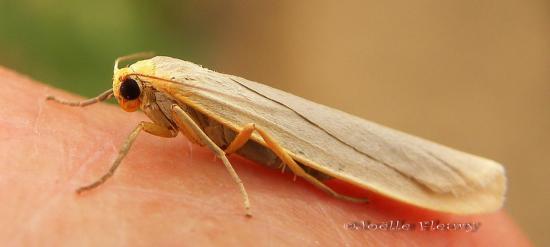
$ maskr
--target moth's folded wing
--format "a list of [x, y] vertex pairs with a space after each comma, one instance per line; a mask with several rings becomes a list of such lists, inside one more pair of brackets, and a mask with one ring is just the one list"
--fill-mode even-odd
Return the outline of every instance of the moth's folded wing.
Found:
[[[157, 76], [173, 78], [183, 84], [197, 86], [196, 90], [182, 89], [173, 85], [159, 88], [175, 95], [184, 98], [200, 111], [236, 130], [247, 123], [255, 123], [267, 129], [295, 159], [305, 165], [329, 175], [377, 192], [404, 202], [433, 210], [465, 214], [493, 211], [501, 207], [506, 189], [506, 180], [503, 167], [496, 162], [462, 152], [407, 134], [379, 125], [357, 117], [267, 86], [241, 78], [214, 72], [189, 62], [165, 57], [156, 57], [151, 60], [155, 63]], [[261, 139], [256, 133], [252, 139], [261, 143]]]
[[[379, 191], [385, 194], [406, 202], [432, 209], [457, 213], [476, 213], [496, 210], [502, 206], [506, 187], [506, 181], [504, 168], [496, 162], [457, 150], [371, 122], [332, 108], [312, 102], [288, 93], [271, 88], [267, 86], [240, 78], [234, 79], [254, 91], [289, 108], [315, 126], [325, 131], [331, 136], [358, 153], [365, 155], [374, 162], [398, 173], [388, 172], [384, 183], [380, 181], [374, 183], [372, 176], [367, 175], [373, 171], [363, 169], [368, 162], [361, 163], [352, 161], [351, 165], [343, 166], [341, 171], [327, 171], [330, 175], [341, 178], [356, 184]], [[400, 187], [394, 187], [397, 179], [413, 181], [414, 187], [404, 184]], [[315, 157], [302, 157], [308, 159]], [[337, 152], [338, 148], [332, 149]]]

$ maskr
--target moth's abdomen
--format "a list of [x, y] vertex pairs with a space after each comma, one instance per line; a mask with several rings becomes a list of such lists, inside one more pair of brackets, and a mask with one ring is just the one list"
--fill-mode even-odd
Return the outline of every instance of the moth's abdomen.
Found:
[[[208, 117], [207, 116], [196, 111], [189, 107], [186, 107], [186, 111], [213, 142], [222, 149], [226, 149], [237, 134], [236, 132], [213, 119]], [[270, 149], [251, 139], [236, 152], [238, 154], [248, 159], [270, 168], [275, 169], [282, 169], [282, 161]], [[297, 162], [307, 173], [321, 180], [331, 178], [330, 176], [306, 166], [303, 165]], [[291, 170], [286, 169], [287, 172]]]

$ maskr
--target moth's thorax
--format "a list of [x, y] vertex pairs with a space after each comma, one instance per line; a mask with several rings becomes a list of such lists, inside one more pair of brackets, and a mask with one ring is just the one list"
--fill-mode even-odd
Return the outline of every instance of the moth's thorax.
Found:
[[171, 106], [177, 103], [174, 100], [159, 92], [151, 87], [145, 86], [141, 96], [141, 103], [140, 107], [143, 112], [148, 116], [151, 121], [159, 125], [172, 129], [177, 129], [176, 125], [171, 119]]
[[151, 109], [152, 106], [162, 104], [166, 104], [169, 106], [171, 102], [165, 100], [165, 97], [161, 97], [161, 96], [158, 91], [146, 84], [143, 84], [142, 89], [143, 87], [142, 92], [139, 99], [140, 103], [139, 107], [143, 112], [147, 111], [147, 109]]

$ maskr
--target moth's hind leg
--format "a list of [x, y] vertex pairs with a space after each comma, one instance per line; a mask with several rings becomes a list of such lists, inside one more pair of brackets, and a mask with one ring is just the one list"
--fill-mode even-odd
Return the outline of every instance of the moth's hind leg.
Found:
[[232, 177], [239, 187], [243, 200], [243, 202], [247, 216], [251, 216], [250, 209], [250, 204], [248, 196], [243, 183], [227, 158], [225, 152], [212, 141], [204, 132], [194, 121], [180, 106], [176, 105], [172, 105], [172, 110], [173, 118], [180, 129], [180, 130], [184, 131], [192, 136], [198, 140], [200, 144], [207, 146], [210, 150], [214, 152], [217, 157], [221, 159], [226, 168]]
[[367, 202], [367, 198], [357, 198], [343, 195], [336, 192], [322, 182], [311, 174], [305, 171], [274, 138], [261, 128], [252, 123], [251, 123], [244, 126], [242, 130], [237, 135], [226, 149], [224, 153], [228, 154], [236, 151], [244, 145], [250, 138], [254, 130], [257, 131], [265, 142], [268, 148], [276, 154], [278, 158], [282, 160], [283, 162], [295, 175], [303, 178], [320, 189], [340, 199], [355, 202]]
[[97, 96], [96, 97], [81, 101], [68, 101], [61, 99], [56, 98], [56, 97], [51, 95], [46, 98], [46, 100], [51, 100], [57, 103], [65, 105], [82, 107], [107, 100], [113, 96], [113, 89], [110, 89], [106, 91]]

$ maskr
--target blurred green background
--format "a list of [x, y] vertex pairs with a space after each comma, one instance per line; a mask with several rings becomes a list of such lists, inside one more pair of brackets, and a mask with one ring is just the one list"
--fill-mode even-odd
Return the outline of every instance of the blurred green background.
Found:
[[180, 1], [158, 0], [85, 1], [1, 0], [0, 5], [0, 63], [43, 82], [86, 96], [93, 96], [111, 86], [112, 62], [116, 57], [140, 51], [149, 51], [193, 61], [215, 70], [259, 81], [321, 103], [338, 108], [376, 122], [439, 142], [455, 148], [497, 160], [505, 165], [509, 179], [506, 208], [536, 245], [550, 246], [550, 235], [546, 234], [550, 203], [550, 71], [550, 2], [546, 0], [480, 0], [450, 1], [428, 0], [413, 1], [329, 0], [307, 1], [276, 0], [256, 1]]
[[211, 32], [208, 31], [212, 13], [199, 14], [193, 11], [198, 8], [208, 11], [203, 5], [166, 0], [162, 1], [133, 1], [129, 0], [113, 1], [104, 0], [92, 1], [57, 1], [24, 0], [20, 1], [0, 1], [0, 29], [2, 33], [0, 43], [1, 60], [3, 64], [22, 72], [49, 84], [87, 96], [91, 96], [109, 87], [111, 82], [112, 71], [110, 67], [116, 57], [140, 51], [154, 51], [160, 54], [170, 54], [177, 57], [184, 57], [196, 61], [205, 61], [209, 45], [212, 41]]

